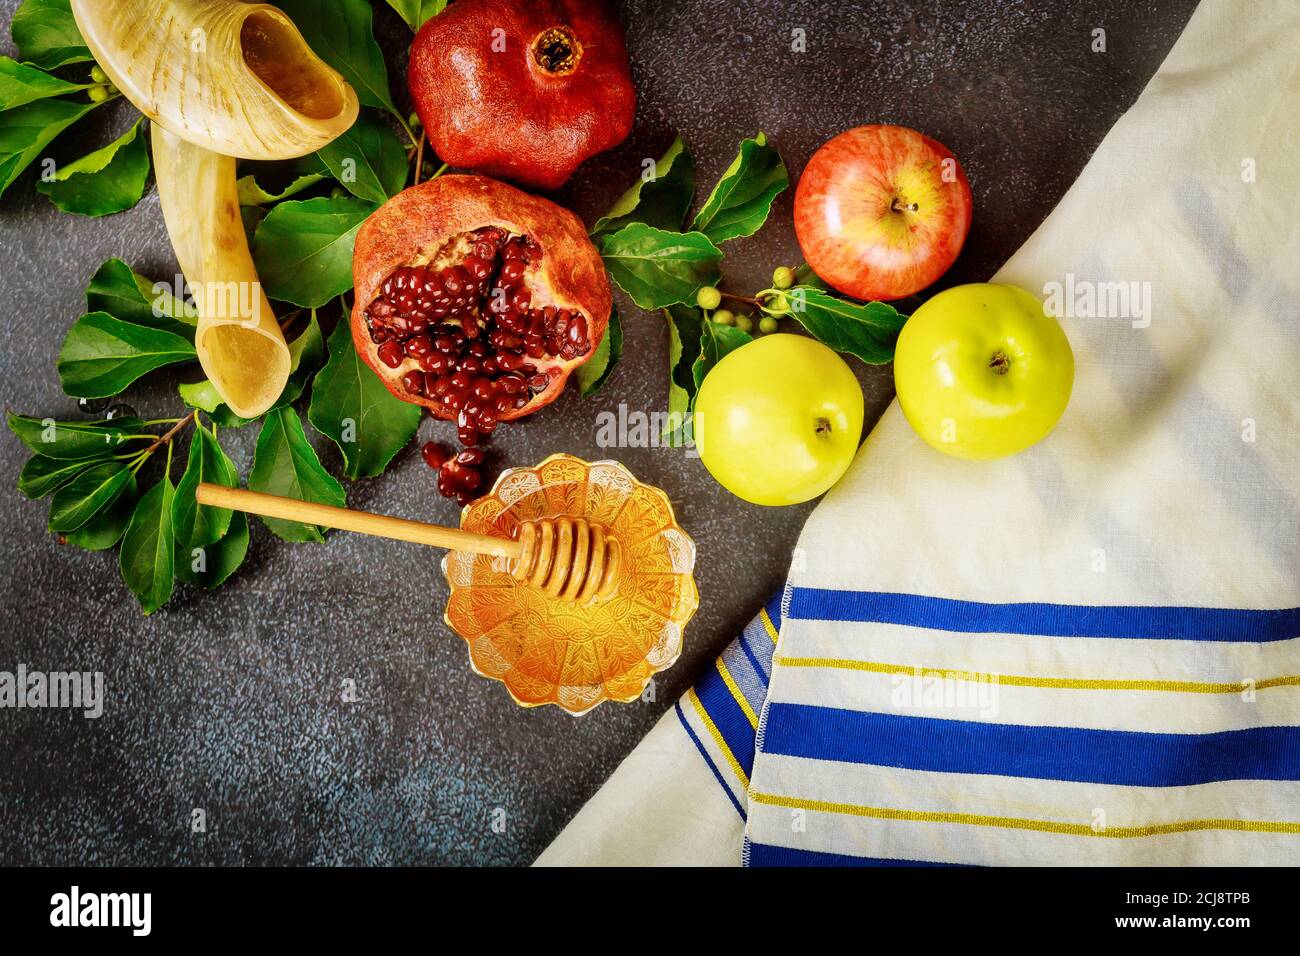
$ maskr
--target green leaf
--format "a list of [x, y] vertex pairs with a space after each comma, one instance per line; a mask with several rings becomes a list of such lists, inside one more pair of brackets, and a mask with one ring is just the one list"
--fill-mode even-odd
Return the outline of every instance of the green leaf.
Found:
[[387, 0], [390, 6], [400, 14], [413, 31], [418, 31], [425, 22], [445, 10], [448, 0]]
[[315, 377], [308, 417], [314, 427], [335, 442], [344, 457], [344, 473], [351, 479], [380, 475], [395, 455], [410, 441], [419, 427], [421, 407], [396, 399], [358, 355], [354, 347], [349, 323], [341, 320], [329, 339], [330, 360]]
[[192, 438], [186, 469], [176, 487], [173, 509], [173, 525], [175, 538], [180, 547], [202, 547], [216, 542], [225, 534], [230, 524], [232, 511], [199, 504], [196, 499], [196, 488], [201, 481], [233, 487], [238, 485], [238, 475], [233, 464], [212, 433], [203, 427], [196, 425]]
[[657, 228], [674, 231], [681, 229], [694, 196], [694, 161], [690, 152], [679, 136], [656, 164], [652, 179], [641, 178], [597, 221], [591, 232], [593, 236], [616, 232], [630, 223], [638, 221]]
[[139, 601], [145, 614], [151, 614], [168, 601], [174, 586], [174, 561], [175, 549], [172, 519], [174, 488], [168, 476], [164, 475], [137, 503], [123, 538], [119, 561], [123, 579]]
[[[272, 407], [278, 408], [291, 403], [299, 398], [305, 389], [307, 384], [322, 366], [326, 359], [326, 349], [324, 337], [315, 312], [313, 309], [308, 325], [298, 337], [288, 345], [291, 362], [290, 368], [291, 374], [283, 392]], [[346, 314], [339, 325], [348, 325]]]
[[27, 166], [36, 159], [49, 143], [65, 129], [94, 109], [99, 104], [89, 103], [80, 104], [60, 99], [47, 99], [31, 103], [0, 113], [0, 194], [7, 190]]
[[[341, 484], [324, 469], [315, 451], [307, 439], [299, 416], [291, 406], [269, 412], [264, 418], [256, 447], [248, 485], [252, 490], [341, 507], [345, 505], [345, 494]], [[323, 542], [321, 527], [286, 520], [262, 517], [262, 521], [273, 533], [284, 540], [294, 542]]]
[[669, 358], [669, 386], [668, 403], [669, 421], [662, 435], [672, 447], [678, 447], [689, 442], [691, 426], [689, 414], [695, 396], [695, 385], [692, 368], [700, 353], [703, 321], [701, 312], [696, 308], [684, 305], [675, 305], [663, 310], [668, 323], [670, 341]]
[[122, 537], [133, 513], [137, 498], [136, 476], [132, 473], [126, 487], [93, 518], [80, 528], [65, 535], [66, 542], [90, 551], [102, 551], [114, 547]]
[[693, 300], [700, 286], [715, 284], [721, 275], [720, 266], [723, 254], [707, 237], [698, 232], [684, 233], [673, 232], [634, 222], [620, 230], [599, 240], [601, 255], [612, 278], [643, 309], [652, 310]]
[[210, 414], [214, 413], [218, 408], [225, 408], [222, 398], [210, 380], [205, 379], [194, 383], [184, 383], [178, 386], [178, 391], [182, 399], [189, 407], [197, 408]]
[[891, 306], [882, 302], [857, 303], [837, 298], [820, 289], [806, 286], [796, 286], [786, 292], [790, 307], [790, 315], [802, 324], [815, 338], [837, 351], [851, 353], [869, 364], [883, 364], [892, 360], [897, 337], [907, 319]]
[[249, 542], [249, 532], [246, 514], [234, 511], [228, 532], [218, 542], [202, 547], [179, 547], [176, 562], [176, 575], [183, 581], [211, 589], [217, 588], [227, 580], [242, 563], [247, 553]]
[[142, 197], [150, 168], [150, 162], [144, 137], [140, 135], [140, 122], [138, 121], [127, 133], [107, 146], [93, 152], [59, 169], [53, 180], [43, 180], [37, 183], [37, 190], [48, 197], [54, 205], [64, 212], [91, 217], [99, 217], [124, 211], [135, 206]]
[[[308, 327], [288, 345], [291, 362], [290, 376], [283, 391], [271, 408], [279, 408], [298, 400], [314, 373], [319, 369], [325, 358], [324, 340], [314, 309]], [[181, 397], [187, 405], [206, 411], [214, 422], [224, 428], [239, 428], [256, 420], [239, 417], [230, 410], [209, 379], [194, 383], [182, 384], [177, 388]]]
[[103, 263], [91, 279], [86, 291], [88, 312], [104, 312], [124, 322], [163, 330], [193, 340], [198, 317], [197, 310], [193, 305], [175, 297], [168, 289], [166, 283], [153, 283], [136, 273], [122, 260], [114, 258]]
[[[94, 464], [98, 459], [60, 459], [38, 454], [32, 457], [25, 463], [18, 480], [18, 490], [30, 499], [36, 500], [51, 493]], [[106, 456], [112, 451], [105, 451]]]
[[773, 201], [789, 184], [788, 174], [779, 153], [767, 143], [765, 135], [761, 132], [753, 139], [743, 141], [737, 156], [720, 180], [692, 224], [692, 228], [703, 233], [716, 243], [751, 235], [761, 227], [768, 217]]
[[224, 400], [210, 380], [206, 379], [197, 382], [178, 385], [178, 391], [183, 401], [192, 408], [198, 408], [206, 412], [215, 424], [223, 428], [240, 428], [256, 420], [243, 418], [230, 411]]
[[401, 118], [392, 100], [386, 65], [381, 51], [373, 36], [371, 4], [365, 0], [334, 0], [324, 8], [317, 0], [278, 0], [276, 5], [292, 19], [314, 51], [350, 83], [362, 104], [384, 109]]
[[408, 173], [408, 162], [404, 145], [389, 125], [370, 111], [362, 111], [357, 120], [349, 130], [318, 151], [318, 156], [333, 176], [358, 198], [379, 204], [403, 190]]
[[602, 338], [593, 355], [582, 365], [577, 370], [575, 374], [581, 395], [585, 397], [595, 394], [605, 383], [620, 359], [623, 345], [623, 333], [616, 307], [611, 307], [608, 325]]
[[0, 111], [9, 109], [45, 98], [72, 93], [88, 88], [91, 84], [74, 84], [51, 75], [36, 67], [20, 63], [8, 57], [0, 56]]
[[256, 229], [268, 214], [268, 210], [260, 206], [252, 205], [240, 206], [241, 222], [244, 228], [246, 239], [250, 247], [255, 237]]
[[138, 418], [119, 418], [96, 421], [59, 421], [9, 414], [8, 426], [26, 446], [37, 455], [60, 459], [91, 459], [128, 450], [126, 443], [133, 440], [146, 439], [151, 441], [157, 436], [141, 432], [145, 424]]
[[49, 516], [49, 530], [56, 532], [68, 532], [80, 528], [114, 500], [133, 481], [133, 472], [121, 461], [112, 460], [99, 463], [84, 471], [54, 493]]
[[353, 287], [352, 256], [356, 234], [362, 223], [376, 208], [374, 204], [347, 197], [282, 202], [257, 227], [252, 252], [259, 275], [269, 297], [309, 308], [318, 308]]
[[707, 321], [702, 323], [701, 346], [699, 355], [692, 365], [692, 375], [696, 395], [708, 373], [729, 353], [753, 340], [751, 335], [737, 328]]
[[291, 196], [295, 195], [328, 178], [325, 173], [306, 173], [293, 179], [278, 193], [270, 193], [260, 185], [254, 175], [245, 175], [237, 180], [237, 191], [241, 209], [258, 206], [275, 204]]
[[163, 366], [197, 359], [192, 342], [169, 332], [124, 322], [104, 312], [86, 314], [74, 324], [64, 341], [57, 367], [64, 390], [69, 395], [88, 398], [110, 397], [119, 393], [144, 374]]
[[22, 59], [43, 69], [52, 69], [69, 63], [89, 61], [92, 57], [77, 27], [71, 11], [69, 0], [25, 0], [14, 15], [11, 24], [12, 36]]

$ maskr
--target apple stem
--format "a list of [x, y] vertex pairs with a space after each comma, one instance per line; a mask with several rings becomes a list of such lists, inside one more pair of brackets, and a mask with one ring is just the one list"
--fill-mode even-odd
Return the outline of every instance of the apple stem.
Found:
[[914, 202], [906, 205], [902, 204], [899, 197], [893, 197], [890, 208], [893, 213], [901, 213], [905, 211], [916, 212], [919, 210], [919, 205]]
[[720, 290], [720, 295], [725, 298], [737, 301], [741, 301], [756, 306], [761, 306], [761, 301], [757, 298], [727, 292]]

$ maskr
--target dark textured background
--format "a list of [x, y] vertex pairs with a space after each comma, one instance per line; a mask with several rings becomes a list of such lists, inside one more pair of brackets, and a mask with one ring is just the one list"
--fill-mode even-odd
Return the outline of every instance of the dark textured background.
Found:
[[[415, 546], [337, 534], [324, 546], [283, 544], [255, 522], [249, 559], [231, 583], [215, 594], [181, 587], [166, 608], [146, 620], [120, 580], [113, 553], [92, 554], [61, 546], [45, 530], [46, 508], [12, 491], [26, 452], [7, 430], [0, 438], [0, 533], [7, 562], [0, 627], [0, 668], [102, 670], [107, 678], [107, 712], [96, 722], [66, 711], [0, 710], [0, 863], [382, 863], [521, 864], [536, 856], [765, 597], [779, 585], [808, 506], [774, 510], [745, 505], [714, 484], [697, 460], [666, 448], [616, 450], [637, 475], [666, 489], [698, 545], [701, 604], [679, 663], [660, 678], [654, 703], [607, 705], [576, 721], [553, 708], [522, 710], [499, 687], [471, 673], [463, 644], [440, 623], [445, 591], [432, 554]], [[794, 179], [816, 147], [835, 133], [865, 121], [915, 126], [954, 149], [972, 181], [977, 212], [966, 250], [943, 284], [986, 279], [1052, 209], [1116, 118], [1134, 100], [1193, 12], [1194, 0], [1026, 0], [1022, 2], [704, 2], [641, 0], [621, 4], [640, 99], [635, 130], [621, 147], [586, 164], [558, 197], [591, 222], [680, 131], [696, 154], [702, 199], [743, 138], [763, 129], [779, 147]], [[30, 171], [1, 201], [0, 398], [11, 411], [77, 418], [76, 403], [61, 393], [54, 366], [62, 335], [84, 308], [83, 287], [100, 261], [118, 255], [154, 279], [176, 269], [152, 190], [135, 210], [98, 221], [62, 215], [35, 192]], [[627, 337], [625, 359], [598, 397], [582, 401], [571, 392], [542, 413], [493, 437], [494, 463], [532, 463], [557, 450], [596, 458], [596, 415], [625, 401], [632, 411], [665, 408], [667, 336], [663, 320], [620, 299]], [[436, 495], [433, 476], [411, 448], [381, 478], [348, 485], [351, 505], [453, 523], [457, 509]], [[760, 236], [727, 244], [726, 285], [739, 292], [764, 287], [774, 265], [799, 261], [791, 223], [791, 190], [781, 197]], [[50, 154], [64, 162], [96, 147], [129, 121], [124, 103], [57, 139]], [[163, 372], [128, 392], [127, 400], [148, 418], [181, 414], [174, 378]], [[376, 0], [377, 28], [400, 99], [408, 31], [385, 4]], [[859, 366], [872, 422], [892, 397], [890, 371]], [[252, 428], [223, 432], [223, 442], [246, 475], [256, 435]], [[426, 419], [420, 436], [451, 439], [449, 427]], [[807, 53], [788, 51], [793, 27], [807, 30]], [[342, 703], [342, 681], [355, 679], [363, 701]], [[189, 832], [193, 808], [206, 810], [208, 833]], [[1094, 27], [1107, 30], [1107, 53], [1089, 50]], [[316, 441], [328, 468], [339, 464], [332, 444]], [[0, 0], [0, 18], [7, 23], [19, 0]], [[490, 826], [498, 807], [506, 813], [504, 833]]]

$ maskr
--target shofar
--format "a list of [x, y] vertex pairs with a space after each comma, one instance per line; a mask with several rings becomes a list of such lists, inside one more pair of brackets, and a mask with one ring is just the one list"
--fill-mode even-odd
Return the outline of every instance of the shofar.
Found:
[[72, 11], [88, 47], [113, 84], [152, 121], [155, 174], [165, 222], [181, 268], [194, 293], [199, 312], [195, 346], [204, 371], [234, 414], [251, 418], [262, 414], [277, 400], [287, 381], [291, 362], [284, 336], [262, 289], [248, 247], [237, 196], [235, 159], [283, 160], [315, 152], [351, 127], [360, 110], [356, 94], [340, 75], [316, 56], [287, 15], [273, 6], [236, 0], [72, 0]]

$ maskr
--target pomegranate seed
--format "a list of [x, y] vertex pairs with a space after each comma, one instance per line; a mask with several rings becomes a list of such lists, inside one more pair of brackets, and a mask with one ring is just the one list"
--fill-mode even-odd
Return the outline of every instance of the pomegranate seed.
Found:
[[408, 356], [416, 358], [429, 354], [433, 349], [431, 340], [426, 335], [416, 335], [406, 341], [405, 346], [405, 351]]
[[409, 392], [415, 395], [424, 395], [425, 374], [418, 370], [410, 370], [402, 376], [402, 386]]
[[419, 358], [419, 363], [422, 369], [429, 373], [440, 374], [450, 371], [451, 361], [449, 357], [439, 352], [434, 351], [424, 355]]
[[381, 361], [390, 368], [396, 368], [401, 365], [405, 357], [403, 346], [401, 342], [395, 339], [386, 341], [378, 348], [377, 353]]
[[439, 445], [432, 441], [426, 441], [421, 448], [421, 453], [427, 465], [436, 471], [440, 469], [447, 459], [446, 454]]

